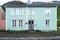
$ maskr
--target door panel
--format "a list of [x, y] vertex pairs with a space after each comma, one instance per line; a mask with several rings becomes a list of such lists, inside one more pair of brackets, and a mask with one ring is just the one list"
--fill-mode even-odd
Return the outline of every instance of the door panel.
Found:
[[33, 20], [29, 20], [28, 23], [28, 29], [30, 30], [34, 30], [34, 21]]

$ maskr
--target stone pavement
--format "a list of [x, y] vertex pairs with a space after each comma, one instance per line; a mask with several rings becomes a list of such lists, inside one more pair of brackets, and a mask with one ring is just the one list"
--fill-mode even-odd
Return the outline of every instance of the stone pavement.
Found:
[[60, 33], [59, 33], [51, 32], [53, 33], [49, 32], [0, 32], [0, 40], [60, 40]]
[[60, 40], [60, 37], [23, 37], [19, 38], [13, 37], [0, 37], [0, 40]]
[[44, 32], [0, 32], [0, 37], [50, 37], [54, 36], [52, 37], [56, 36], [60, 36], [60, 32], [58, 35], [58, 33], [54, 33]]

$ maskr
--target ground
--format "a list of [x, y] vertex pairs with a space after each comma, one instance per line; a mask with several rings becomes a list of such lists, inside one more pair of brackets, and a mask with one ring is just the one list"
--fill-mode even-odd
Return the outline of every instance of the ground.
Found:
[[59, 30], [55, 31], [46, 32], [38, 31], [13, 31], [9, 30], [7, 31], [3, 30], [5, 31], [0, 30], [0, 37], [51, 37], [60, 36], [60, 28], [56, 28]]
[[6, 31], [2, 32], [1, 30], [0, 35], [0, 37], [49, 37], [60, 36], [60, 32], [17, 32], [13, 31], [15, 32], [11, 31], [7, 32]]

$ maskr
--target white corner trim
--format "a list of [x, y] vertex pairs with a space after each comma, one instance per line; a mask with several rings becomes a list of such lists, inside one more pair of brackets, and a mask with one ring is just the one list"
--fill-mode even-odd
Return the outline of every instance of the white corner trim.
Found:
[[57, 17], [57, 6], [56, 9], [56, 31], [57, 29], [57, 20], [58, 22]]
[[[28, 22], [28, 12], [27, 14], [28, 10], [27, 12], [28, 8], [27, 6], [26, 9], [26, 22]], [[26, 24], [26, 27], [28, 31], [28, 24]]]
[[7, 29], [7, 7], [6, 9], [6, 31]]

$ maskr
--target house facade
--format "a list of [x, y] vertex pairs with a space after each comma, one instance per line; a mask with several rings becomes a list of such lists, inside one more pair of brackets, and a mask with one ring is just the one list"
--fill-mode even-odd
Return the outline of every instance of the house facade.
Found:
[[56, 5], [52, 4], [38, 5], [40, 4], [32, 4], [34, 3], [30, 4], [24, 3], [20, 1], [13, 1], [6, 3], [5, 7], [6, 9], [6, 30], [37, 30], [48, 31], [55, 30], [56, 32], [57, 28], [57, 9]]

